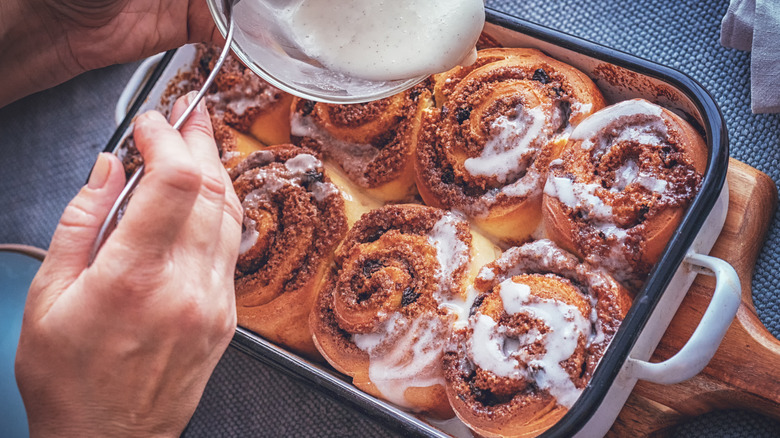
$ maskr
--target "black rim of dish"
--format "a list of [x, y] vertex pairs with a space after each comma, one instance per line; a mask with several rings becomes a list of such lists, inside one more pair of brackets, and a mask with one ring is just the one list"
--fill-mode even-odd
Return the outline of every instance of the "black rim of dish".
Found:
[[[707, 170], [699, 193], [693, 201], [641, 291], [637, 295], [627, 315], [596, 370], [588, 386], [565, 416], [540, 436], [545, 437], [570, 436], [582, 429], [599, 407], [656, 306], [718, 198], [726, 178], [728, 163], [728, 136], [723, 118], [715, 101], [705, 89], [690, 77], [674, 69], [488, 8], [486, 17], [488, 22], [626, 69], [667, 82], [685, 94], [696, 106], [702, 116], [709, 150]], [[274, 368], [332, 395], [385, 424], [404, 433], [423, 436], [446, 437], [444, 433], [384, 402], [367, 395], [355, 388], [344, 378], [324, 370], [258, 337], [251, 332], [239, 327], [231, 343], [234, 348]], [[105, 151], [112, 152], [116, 150], [141, 106], [173, 56], [175, 49], [167, 52], [140, 91], [128, 113], [107, 144]]]

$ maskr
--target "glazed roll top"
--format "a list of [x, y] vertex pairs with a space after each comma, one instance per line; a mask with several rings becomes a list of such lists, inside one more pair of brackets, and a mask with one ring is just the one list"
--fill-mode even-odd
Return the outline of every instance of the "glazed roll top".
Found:
[[354, 384], [369, 393], [410, 409], [444, 417], [452, 415], [444, 393], [444, 382], [441, 366], [442, 349], [458, 316], [450, 303], [465, 303], [466, 280], [472, 277], [481, 258], [492, 258], [494, 254], [492, 245], [482, 256], [480, 246], [475, 244], [468, 223], [456, 215], [439, 209], [418, 205], [391, 205], [365, 214], [350, 231], [336, 254], [335, 267], [321, 291], [311, 318], [311, 326], [316, 344], [326, 359], [337, 369], [353, 377]]
[[295, 98], [291, 120], [292, 140], [297, 144], [321, 152], [326, 159], [336, 164], [353, 184], [382, 201], [396, 201], [407, 200], [414, 195], [413, 158], [416, 147], [422, 109], [431, 105], [429, 85], [427, 81], [405, 92], [380, 100], [361, 104], [341, 105], [321, 103]]
[[698, 191], [707, 162], [707, 150], [703, 138], [693, 127], [671, 111], [646, 101], [637, 99], [619, 103], [598, 112], [581, 123], [571, 135], [571, 140], [558, 159], [553, 161], [545, 188], [544, 213], [546, 227], [550, 237], [563, 247], [596, 264], [607, 267], [618, 279], [634, 287], [639, 287], [657, 261], [680, 221], [685, 210]]
[[416, 175], [419, 192], [427, 204], [462, 211], [496, 237], [519, 241], [526, 239], [539, 225], [542, 192], [549, 162], [565, 143], [573, 127], [588, 115], [604, 106], [603, 96], [586, 75], [572, 67], [548, 57], [535, 49], [487, 49], [479, 52], [476, 63], [468, 67], [459, 67], [435, 77], [435, 107], [425, 111], [416, 160]]
[[472, 306], [468, 324], [458, 329], [445, 353], [444, 362], [448, 397], [458, 417], [482, 436], [535, 436], [553, 425], [579, 397], [630, 305], [630, 295], [604, 271], [582, 263], [573, 255], [557, 247], [550, 240], [539, 240], [522, 246], [509, 249], [497, 260], [482, 269], [474, 285], [479, 293]]
[[231, 171], [234, 187], [244, 209], [243, 230], [236, 272], [236, 298], [239, 324], [256, 332], [270, 340], [287, 346], [298, 352], [312, 357], [317, 355], [308, 330], [307, 319], [326, 269], [332, 261], [334, 249], [346, 233], [346, 220], [343, 201], [339, 191], [324, 174], [322, 164], [313, 152], [290, 145], [279, 145], [252, 154]]

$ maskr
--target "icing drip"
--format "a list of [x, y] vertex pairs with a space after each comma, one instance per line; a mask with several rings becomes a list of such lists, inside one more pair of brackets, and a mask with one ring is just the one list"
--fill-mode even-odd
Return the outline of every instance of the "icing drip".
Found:
[[[450, 288], [448, 282], [452, 281], [452, 274], [459, 269], [468, 265], [470, 258], [470, 251], [469, 246], [458, 237], [457, 232], [456, 224], [464, 221], [455, 214], [450, 212], [446, 212], [433, 227], [428, 236], [428, 240], [437, 252], [437, 258], [440, 268], [439, 278], [440, 284], [440, 292], [450, 292]], [[436, 296], [437, 300], [441, 300], [441, 296]]]
[[403, 396], [408, 387], [426, 387], [444, 383], [441, 367], [441, 358], [443, 350], [442, 338], [449, 330], [437, 314], [429, 313], [421, 314], [410, 321], [399, 313], [394, 313], [385, 321], [377, 332], [370, 334], [355, 334], [352, 339], [356, 346], [369, 354], [369, 377], [382, 395], [392, 402], [403, 407], [412, 408]]
[[[644, 115], [657, 117], [661, 117], [662, 111], [661, 107], [645, 101], [637, 100], [627, 100], [603, 109], [593, 114], [580, 123], [572, 132], [570, 138], [573, 140], [586, 140], [597, 136], [599, 132], [616, 123], [622, 118], [638, 115]], [[666, 133], [665, 125], [662, 134]], [[639, 128], [635, 128], [642, 132], [646, 132]]]
[[243, 228], [240, 243], [239, 254], [243, 254], [250, 250], [256, 243], [259, 236], [256, 226], [257, 226], [257, 222], [250, 218], [244, 215], [243, 222]]
[[444, 300], [439, 304], [439, 308], [456, 317], [453, 327], [456, 330], [466, 327], [468, 324], [469, 314], [472, 305], [478, 294], [476, 290], [473, 286], [469, 286], [466, 292], [466, 296], [465, 300], [459, 297], [455, 297], [448, 300]]

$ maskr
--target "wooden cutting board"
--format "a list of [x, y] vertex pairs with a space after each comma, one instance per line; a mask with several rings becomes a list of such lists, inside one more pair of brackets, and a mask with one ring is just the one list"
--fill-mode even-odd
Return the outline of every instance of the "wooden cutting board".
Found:
[[[756, 258], [763, 245], [766, 233], [778, 203], [777, 187], [766, 174], [731, 158], [727, 177], [730, 191], [729, 210], [723, 230], [710, 254], [730, 262], [739, 275], [742, 287], [742, 301], [736, 317], [717, 352], [707, 367], [693, 379], [674, 385], [662, 385], [639, 381], [608, 435], [614, 437], [637, 436], [665, 436], [677, 423], [707, 412], [722, 409], [740, 409], [758, 412], [780, 420], [780, 342], [758, 320], [752, 298], [751, 281]], [[714, 287], [714, 277], [699, 275], [689, 291], [650, 361], [661, 361], [674, 355], [686, 342], [698, 324], [710, 300]]]

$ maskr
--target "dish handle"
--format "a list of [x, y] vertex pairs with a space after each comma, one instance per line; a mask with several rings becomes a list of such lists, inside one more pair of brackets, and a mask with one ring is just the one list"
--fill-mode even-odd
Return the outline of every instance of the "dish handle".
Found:
[[654, 363], [631, 358], [627, 359], [628, 375], [635, 378], [661, 384], [675, 384], [691, 378], [700, 372], [709, 362], [718, 348], [737, 311], [741, 301], [741, 284], [735, 269], [728, 263], [721, 259], [696, 253], [689, 253], [684, 261], [698, 273], [715, 276], [716, 284], [712, 298], [699, 324], [686, 344], [672, 357], [662, 362]]

